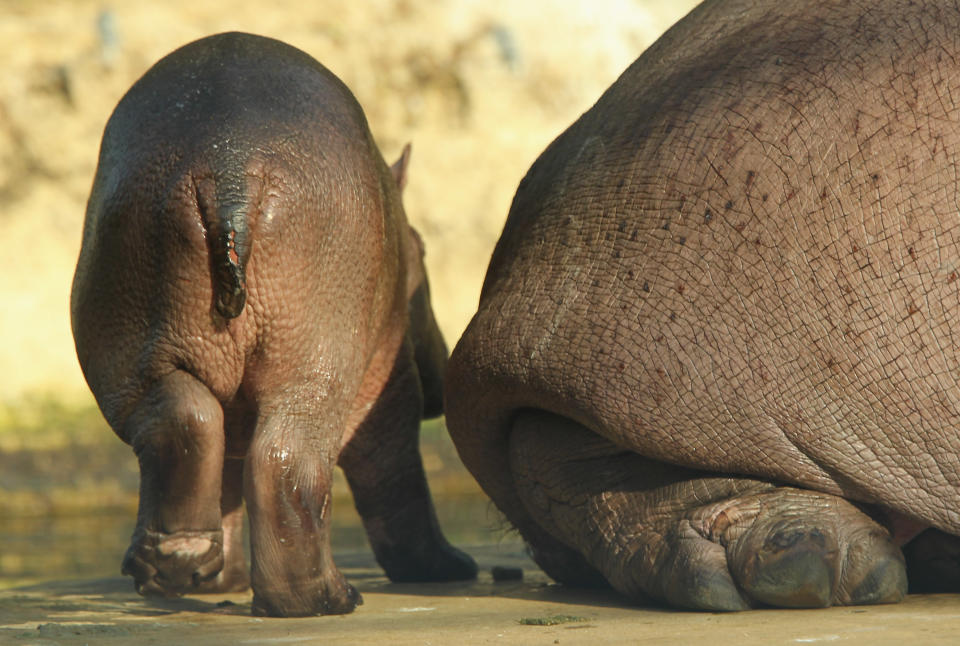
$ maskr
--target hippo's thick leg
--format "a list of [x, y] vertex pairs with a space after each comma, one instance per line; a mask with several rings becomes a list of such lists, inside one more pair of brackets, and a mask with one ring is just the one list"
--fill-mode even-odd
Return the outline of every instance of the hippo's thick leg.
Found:
[[175, 371], [158, 380], [139, 401], [136, 407], [120, 427], [121, 434], [133, 447], [139, 459], [141, 476], [140, 497], [137, 526], [123, 564], [123, 571], [133, 576], [140, 594], [171, 596], [198, 590], [199, 586], [219, 573], [223, 565], [220, 494], [223, 463], [223, 412], [218, 402], [204, 385], [185, 372]]
[[548, 532], [584, 554], [615, 588], [635, 598], [660, 600], [681, 607], [712, 610], [737, 610], [761, 605], [804, 607], [895, 602], [907, 592], [903, 557], [886, 530], [845, 499], [745, 478], [709, 475], [649, 460], [619, 447], [569, 419], [538, 411], [522, 412], [515, 421], [510, 439], [510, 464], [519, 494], [531, 516]]
[[303, 408], [303, 401], [323, 401], [323, 396], [296, 391], [289, 398], [262, 404], [262, 414], [247, 455], [243, 480], [244, 496], [250, 519], [251, 561], [251, 584], [254, 594], [252, 610], [254, 614], [274, 616], [301, 616], [350, 613], [362, 601], [358, 592], [348, 584], [334, 564], [330, 544], [330, 497], [333, 467], [336, 455], [333, 434], [320, 429], [322, 419], [317, 411]]
[[249, 574], [243, 550], [243, 474], [244, 464], [242, 459], [234, 458], [225, 458], [224, 462], [221, 501], [221, 507], [223, 534], [223, 568], [216, 577], [201, 584], [198, 591], [205, 593], [237, 592], [246, 590], [250, 585]]
[[418, 442], [422, 405], [420, 378], [413, 357], [412, 345], [408, 339], [401, 348], [384, 389], [340, 455], [340, 462], [353, 493], [357, 510], [362, 519], [377, 560], [393, 582], [451, 581], [475, 578], [477, 571], [474, 561], [467, 555], [449, 544], [440, 530], [423, 469]]

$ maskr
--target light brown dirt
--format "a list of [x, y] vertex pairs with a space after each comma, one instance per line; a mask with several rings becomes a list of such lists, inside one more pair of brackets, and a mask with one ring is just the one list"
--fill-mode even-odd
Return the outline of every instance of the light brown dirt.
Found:
[[639, 53], [694, 3], [690, 0], [558, 0], [530, 3], [501, 0], [326, 0], [322, 2], [231, 0], [182, 0], [110, 3], [94, 0], [6, 0], [0, 4], [0, 244], [0, 404], [10, 404], [29, 394], [54, 392], [60, 397], [89, 401], [74, 354], [69, 327], [68, 298], [86, 198], [92, 179], [102, 128], [120, 96], [153, 62], [182, 44], [211, 33], [237, 29], [279, 38], [307, 51], [337, 73], [355, 92], [385, 155], [391, 162], [407, 140], [413, 143], [413, 161], [405, 200], [411, 220], [424, 236], [438, 319], [449, 342], [454, 343], [475, 309], [482, 277], [518, 181], [541, 150], [597, 99], [600, 94]]

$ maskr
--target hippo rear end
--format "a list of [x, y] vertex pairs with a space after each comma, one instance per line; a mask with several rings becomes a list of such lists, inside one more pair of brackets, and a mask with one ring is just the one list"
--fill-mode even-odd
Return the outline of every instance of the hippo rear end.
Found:
[[[705, 1], [643, 54], [589, 110], [546, 149], [521, 182], [487, 273], [478, 311], [452, 356], [447, 381], [447, 422], [465, 464], [530, 545], [538, 563], [559, 581], [610, 585], [635, 599], [713, 610], [891, 602], [903, 597], [908, 571], [916, 590], [937, 577], [942, 588], [960, 590], [960, 352], [953, 330], [960, 315], [960, 183], [960, 40], [960, 9], [948, 3], [761, 2]], [[929, 527], [907, 547], [907, 566], [899, 546]]]
[[[124, 96], [106, 126], [71, 297], [73, 331], [83, 372], [109, 424], [137, 453], [141, 471], [140, 509], [124, 567], [141, 593], [172, 596], [188, 592], [242, 589], [252, 582], [256, 613], [285, 616], [350, 612], [360, 597], [338, 572], [329, 551], [330, 491], [333, 465], [343, 466], [379, 562], [394, 581], [468, 579], [477, 572], [471, 559], [447, 544], [438, 527], [417, 450], [417, 430], [422, 413], [439, 414], [445, 349], [432, 315], [419, 238], [407, 223], [399, 197], [407, 155], [390, 171], [376, 147], [361, 109], [348, 89], [328, 70], [301, 51], [271, 39], [230, 32], [191, 43], [160, 60]], [[243, 502], [250, 515], [252, 573], [247, 575], [241, 539]]]

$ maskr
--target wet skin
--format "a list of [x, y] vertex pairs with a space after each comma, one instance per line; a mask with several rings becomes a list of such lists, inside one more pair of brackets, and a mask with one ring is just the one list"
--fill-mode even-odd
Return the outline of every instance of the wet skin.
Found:
[[[237, 590], [253, 585], [255, 613], [288, 616], [350, 612], [361, 600], [334, 565], [329, 546], [331, 474], [336, 463], [343, 467], [378, 560], [393, 581], [451, 580], [475, 577], [474, 561], [447, 543], [437, 524], [417, 447], [420, 418], [440, 414], [446, 349], [432, 315], [420, 239], [407, 223], [400, 200], [410, 149], [389, 169], [374, 144], [360, 106], [338, 78], [301, 51], [269, 39], [231, 32], [191, 43], [162, 59], [136, 83], [118, 105], [105, 130], [72, 292], [72, 322], [78, 355], [87, 380], [109, 424], [137, 453], [142, 474], [137, 526], [123, 565], [143, 594], [174, 596], [187, 592]], [[241, 531], [244, 504], [250, 517], [251, 570], [244, 564]]]

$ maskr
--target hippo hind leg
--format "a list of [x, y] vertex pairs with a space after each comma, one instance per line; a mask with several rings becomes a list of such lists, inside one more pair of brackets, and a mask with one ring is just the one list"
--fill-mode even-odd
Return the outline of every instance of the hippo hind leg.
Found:
[[510, 437], [510, 466], [520, 499], [541, 529], [583, 555], [616, 589], [637, 600], [662, 602], [679, 607], [706, 610], [738, 610], [761, 606], [806, 607], [897, 602], [907, 592], [903, 557], [886, 530], [845, 499], [747, 478], [707, 474], [651, 460], [617, 446], [574, 421], [541, 411], [523, 411], [516, 417]]
[[478, 570], [472, 558], [449, 544], [440, 529], [428, 487], [419, 450], [419, 426], [423, 411], [420, 377], [413, 356], [412, 343], [408, 340], [401, 346], [385, 387], [339, 456], [339, 462], [349, 483], [355, 502], [377, 560], [392, 582], [456, 581], [475, 578]]
[[250, 524], [252, 612], [257, 615], [288, 617], [351, 613], [362, 601], [360, 594], [344, 578], [334, 563], [330, 543], [330, 501], [335, 438], [329, 429], [338, 427], [330, 406], [324, 406], [323, 385], [303, 384], [301, 389], [262, 399], [256, 429], [244, 462], [243, 481], [243, 498], [248, 510]]
[[153, 596], [176, 596], [188, 592], [197, 592], [207, 582], [215, 578], [223, 567], [223, 533], [221, 527], [220, 497], [223, 460], [223, 414], [219, 403], [204, 385], [185, 372], [174, 371], [158, 380], [139, 401], [132, 413], [117, 427], [121, 436], [132, 445], [139, 461], [141, 478], [137, 526], [123, 563], [123, 572], [133, 576], [138, 593]]

